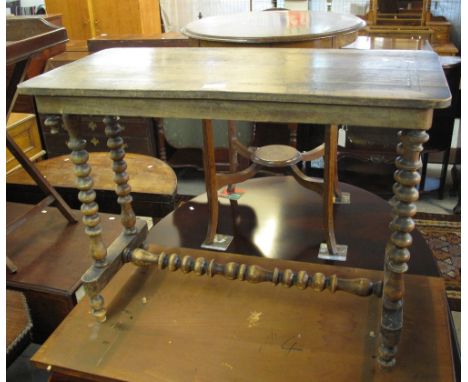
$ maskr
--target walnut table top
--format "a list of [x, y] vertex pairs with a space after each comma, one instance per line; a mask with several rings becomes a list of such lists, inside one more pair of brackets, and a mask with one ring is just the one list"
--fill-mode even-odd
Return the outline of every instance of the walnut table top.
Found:
[[39, 111], [43, 113], [110, 115], [211, 119], [254, 120], [259, 121], [349, 124], [378, 127], [426, 129], [431, 127], [432, 109], [449, 106], [451, 97], [437, 54], [425, 51], [370, 51], [331, 49], [318, 50], [308, 49], [215, 48], [116, 48], [100, 52], [22, 83], [18, 86], [20, 93], [36, 96]]

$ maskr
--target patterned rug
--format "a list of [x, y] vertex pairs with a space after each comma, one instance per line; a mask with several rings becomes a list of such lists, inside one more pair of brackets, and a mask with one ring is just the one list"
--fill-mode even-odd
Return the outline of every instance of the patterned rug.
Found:
[[448, 300], [451, 310], [460, 311], [461, 307], [461, 228], [460, 215], [450, 215], [434, 214], [418, 213], [415, 220], [417, 228], [423, 235], [432, 251], [440, 272], [445, 281]]

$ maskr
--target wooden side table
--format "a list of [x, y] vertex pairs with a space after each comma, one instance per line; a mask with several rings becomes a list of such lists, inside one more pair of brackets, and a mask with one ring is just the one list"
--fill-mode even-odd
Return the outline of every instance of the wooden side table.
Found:
[[[61, 114], [70, 137], [68, 145], [72, 153], [87, 233], [91, 240], [91, 255], [95, 262], [83, 277], [93, 314], [101, 324], [108, 318], [101, 290], [126, 261], [144, 267], [157, 264], [159, 268], [210, 275], [221, 274], [228, 278], [260, 282], [265, 281], [303, 288], [342, 290], [361, 296], [382, 296], [378, 364], [383, 367], [395, 366], [398, 345], [403, 327], [404, 274], [407, 270], [416, 210], [415, 202], [418, 198], [420, 155], [431, 124], [433, 109], [449, 107], [451, 96], [436, 53], [423, 51], [378, 51], [234, 48], [137, 49], [130, 48], [101, 51], [74, 64], [27, 81], [20, 86], [21, 92], [35, 96], [39, 112], [47, 114]], [[272, 264], [265, 269], [236, 262], [218, 262], [214, 259], [193, 258], [183, 251], [173, 254], [151, 249], [145, 241], [147, 235], [146, 226], [136, 219], [132, 207], [120, 125], [115, 115], [183, 118], [268, 121], [289, 123], [350, 124], [400, 130], [396, 166], [390, 239], [382, 247], [385, 257], [383, 281], [374, 275], [363, 272], [367, 277], [351, 280], [346, 277], [355, 272], [343, 272], [343, 278], [324, 273], [312, 274], [277, 267]], [[107, 115], [104, 119], [109, 136], [115, 180], [118, 185], [124, 231], [108, 249], [103, 242], [85, 142], [79, 137], [71, 119], [74, 114]], [[206, 179], [215, 180], [212, 146], [206, 144]], [[217, 196], [217, 183], [207, 183], [208, 202]], [[94, 364], [102, 365], [101, 355], [93, 353]], [[113, 317], [114, 308], [120, 311], [111, 301], [109, 317]], [[219, 205], [210, 202], [210, 215]], [[143, 272], [133, 279], [140, 285]], [[206, 354], [201, 347], [197, 354]], [[67, 368], [61, 363], [59, 369]]]
[[183, 33], [200, 46], [204, 47], [225, 46], [257, 46], [315, 48], [337, 48], [350, 43], [356, 39], [358, 31], [366, 25], [365, 21], [353, 15], [347, 15], [328, 12], [293, 11], [276, 11], [274, 12], [254, 12], [208, 17], [190, 23], [182, 29]]
[[[201, 47], [221, 46], [232, 47], [246, 46], [253, 47], [339, 48], [352, 42], [356, 39], [358, 31], [365, 26], [365, 22], [356, 16], [325, 12], [291, 11], [282, 10], [271, 12], [253, 12], [204, 18], [189, 24], [181, 31]], [[253, 164], [239, 177], [230, 179], [223, 175], [216, 175], [212, 182], [216, 182], [219, 186], [228, 185], [228, 192], [235, 190], [234, 183], [243, 181], [253, 176], [261, 168], [283, 168], [295, 177], [300, 184], [309, 189], [322, 195], [324, 204], [324, 215], [323, 224], [325, 228], [324, 241], [318, 252], [322, 258], [345, 260], [347, 255], [347, 245], [337, 243], [333, 219], [334, 203], [349, 203], [350, 196], [342, 194], [338, 188], [336, 169], [336, 154], [338, 127], [335, 123], [325, 127], [325, 143], [307, 152], [300, 152], [290, 146], [280, 145], [271, 145], [255, 148], [246, 148], [236, 138], [235, 122], [230, 121], [229, 135], [230, 147], [230, 170], [234, 173], [237, 169], [237, 156]], [[209, 226], [202, 247], [208, 249], [227, 250], [232, 237], [216, 234], [218, 217], [214, 211], [210, 216]], [[302, 172], [296, 164], [300, 162], [308, 162], [324, 156], [324, 181], [316, 182]], [[289, 124], [291, 139], [291, 146], [296, 146], [298, 124]], [[206, 122], [203, 126], [205, 138], [211, 136], [211, 123]], [[211, 192], [210, 199], [216, 204], [215, 195]], [[213, 143], [206, 138], [206, 145]], [[205, 155], [213, 149], [203, 151]]]

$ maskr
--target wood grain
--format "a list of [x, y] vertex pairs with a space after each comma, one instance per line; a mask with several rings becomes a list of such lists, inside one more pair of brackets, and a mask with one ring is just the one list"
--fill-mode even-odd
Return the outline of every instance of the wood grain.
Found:
[[77, 0], [45, 0], [45, 4], [48, 12], [59, 13], [62, 15], [63, 23], [71, 39], [76, 40], [86, 40], [92, 36], [91, 23], [89, 12], [89, 1]]
[[[7, 131], [31, 161], [40, 157], [46, 153], [42, 149], [41, 140], [37, 126], [35, 116], [34, 114], [16, 113], [11, 113], [7, 122]], [[7, 150], [6, 153], [6, 168], [7, 172], [19, 166], [19, 162], [16, 160], [11, 152]]]
[[[130, 179], [130, 183], [134, 192], [141, 193], [167, 195], [172, 195], [176, 192], [177, 180], [174, 171], [166, 164], [159, 159], [140, 154], [126, 153], [126, 160], [128, 164], [128, 172]], [[75, 177], [73, 171], [73, 165], [68, 155], [64, 155], [43, 161], [37, 163], [37, 167], [40, 172], [46, 176], [48, 181], [55, 187], [75, 187]], [[94, 187], [99, 190], [114, 190], [115, 186], [113, 179], [112, 162], [108, 153], [91, 153], [88, 162], [92, 169], [94, 183]], [[16, 184], [30, 185], [35, 184], [25, 171], [21, 169], [9, 175], [7, 179], [7, 183]]]
[[[108, 322], [100, 326], [89, 316], [86, 302], [80, 304], [34, 356], [32, 362], [41, 367], [51, 366], [53, 371], [95, 380], [174, 381], [196, 380], [201, 381], [266, 381], [301, 380], [452, 381], [453, 373], [443, 281], [437, 278], [408, 276], [408, 293], [405, 314], [406, 321], [397, 366], [389, 371], [380, 370], [375, 362], [379, 310], [379, 299], [364, 298], [338, 293], [331, 295], [273, 286], [229, 281], [221, 277], [201, 278], [193, 274], [167, 273], [126, 265], [104, 291], [106, 301], [110, 301]], [[209, 256], [227, 261], [251, 262], [267, 267], [273, 264], [298, 270], [335, 272], [348, 277], [356, 275], [377, 279], [383, 276], [381, 272], [334, 267], [213, 253]], [[202, 253], [208, 258], [206, 251], [194, 251], [196, 255]]]
[[32, 324], [29, 316], [28, 309], [24, 295], [18, 291], [7, 290], [6, 293], [6, 346], [7, 353], [19, 342], [26, 336], [31, 328]]
[[399, 129], [405, 128], [428, 129], [432, 126], [433, 109], [422, 109], [357, 106], [311, 104], [307, 103], [248, 101], [181, 99], [133, 98], [101, 97], [71, 97], [39, 96], [36, 99], [37, 106], [42, 113], [54, 114], [59, 113], [97, 115], [111, 115], [149, 117], [209, 119], [267, 122], [294, 123], [300, 122], [315, 124], [342, 124]]
[[275, 104], [290, 103], [325, 105], [354, 105], [428, 109], [449, 106], [450, 94], [437, 56], [434, 52], [418, 51], [367, 51], [334, 49], [320, 50], [298, 49], [226, 48], [217, 49], [197, 48], [116, 48], [99, 52], [76, 62], [19, 84], [19, 93], [39, 96], [70, 97], [100, 97], [124, 99], [152, 99], [209, 100], [214, 104], [219, 104], [223, 101], [255, 101]]
[[5, 316], [6, 332], [6, 367], [8, 368], [11, 364], [24, 350], [31, 341], [31, 330], [32, 324], [25, 298], [23, 294], [19, 292], [10, 290], [6, 290], [5, 298], [6, 312]]
[[[72, 295], [81, 284], [80, 277], [91, 264], [92, 258], [86, 253], [89, 242], [84, 230], [84, 226], [81, 221], [76, 224], [68, 224], [57, 209], [52, 207], [46, 207], [43, 212], [35, 215], [19, 228], [8, 236], [6, 241], [7, 255], [17, 264], [19, 271], [15, 274], [7, 274], [7, 286], [15, 289], [45, 291], [63, 295]], [[116, 238], [122, 229], [118, 216], [107, 214], [101, 214], [103, 230], [103, 239], [107, 246]], [[31, 206], [12, 203], [6, 203], [6, 210], [7, 223], [22, 215]], [[74, 210], [74, 214], [78, 217], [80, 212]], [[77, 248], [81, 247], [82, 251], [77, 252]]]

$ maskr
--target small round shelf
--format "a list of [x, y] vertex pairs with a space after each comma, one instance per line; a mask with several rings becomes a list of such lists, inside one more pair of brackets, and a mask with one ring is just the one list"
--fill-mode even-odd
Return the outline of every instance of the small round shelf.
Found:
[[268, 167], [276, 167], [278, 168], [290, 166], [298, 163], [301, 159], [301, 154], [293, 147], [285, 145], [268, 145], [256, 149], [253, 153], [251, 159], [254, 163]]

